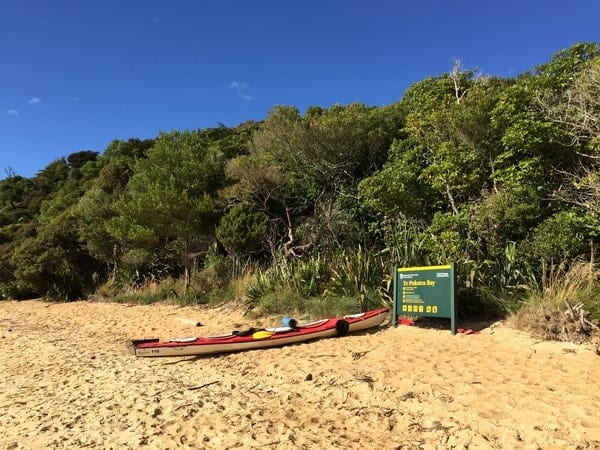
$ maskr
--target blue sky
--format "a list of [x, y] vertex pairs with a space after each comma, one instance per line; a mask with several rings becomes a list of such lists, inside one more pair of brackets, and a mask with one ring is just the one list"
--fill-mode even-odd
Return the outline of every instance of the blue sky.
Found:
[[466, 68], [477, 68], [489, 75], [514, 76], [549, 60], [557, 52], [577, 42], [600, 42], [600, 0], [558, 0], [449, 1], [353, 0], [225, 0], [213, 1], [183, 0], [0, 0], [0, 179], [5, 177], [7, 168], [29, 178], [54, 160], [80, 150], [103, 151], [113, 139], [152, 138], [165, 131], [212, 127], [222, 123], [232, 127], [249, 119], [262, 120], [274, 105], [295, 105], [303, 112], [307, 107], [360, 102], [377, 107], [395, 102], [412, 83], [450, 70], [453, 58], [460, 58]]

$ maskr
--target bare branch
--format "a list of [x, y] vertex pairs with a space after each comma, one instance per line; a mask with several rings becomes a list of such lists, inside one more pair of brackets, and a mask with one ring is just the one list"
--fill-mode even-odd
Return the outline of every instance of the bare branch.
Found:
[[572, 173], [560, 171], [565, 177], [567, 183], [560, 186], [554, 193], [554, 198], [583, 208], [593, 213], [600, 214], [600, 171], [597, 165], [585, 165], [581, 163], [578, 170]]
[[[599, 151], [600, 127], [600, 60], [587, 66], [577, 77], [570, 88], [558, 95], [548, 91], [537, 98], [537, 103], [548, 119], [564, 127], [569, 130], [572, 138], [571, 145], [587, 145], [592, 144], [592, 150]], [[583, 155], [592, 158], [600, 158], [597, 154], [588, 153]]]
[[[452, 60], [453, 66], [451, 71], [448, 75], [452, 80], [454, 84], [455, 95], [457, 104], [461, 104], [460, 103], [467, 93], [476, 84], [477, 84], [480, 78], [476, 76], [477, 71], [466, 71], [463, 69], [462, 60], [455, 58]], [[464, 84], [465, 80], [472, 78], [473, 86], [467, 88]]]
[[284, 253], [287, 258], [296, 258], [301, 257], [303, 253], [311, 248], [315, 244], [311, 242], [306, 244], [298, 245], [293, 245], [294, 240], [293, 230], [289, 210], [287, 206], [285, 208], [287, 221], [288, 235], [288, 240], [284, 244]]

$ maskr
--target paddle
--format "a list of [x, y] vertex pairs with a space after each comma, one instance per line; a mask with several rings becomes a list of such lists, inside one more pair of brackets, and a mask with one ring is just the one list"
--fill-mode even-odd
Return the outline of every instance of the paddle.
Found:
[[275, 333], [270, 331], [264, 330], [259, 330], [261, 331], [257, 331], [252, 334], [253, 339], [257, 340], [264, 339], [268, 338], [274, 335]]

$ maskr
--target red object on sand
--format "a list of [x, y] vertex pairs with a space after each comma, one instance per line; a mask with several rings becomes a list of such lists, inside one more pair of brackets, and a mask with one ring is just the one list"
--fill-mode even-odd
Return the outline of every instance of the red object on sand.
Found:
[[136, 340], [131, 341], [133, 352], [136, 356], [148, 357], [165, 356], [185, 356], [222, 353], [272, 347], [303, 342], [310, 340], [343, 335], [363, 330], [380, 325], [387, 315], [389, 308], [383, 308], [362, 313], [341, 317], [325, 319], [307, 324], [300, 324], [295, 327], [285, 327], [258, 329], [252, 329], [242, 332], [234, 332], [215, 336], [191, 337], [162, 341], [156, 338]]
[[458, 328], [457, 331], [457, 333], [466, 334], [464, 335], [480, 334], [480, 331], [478, 330], [468, 329], [462, 328]]
[[405, 325], [412, 326], [414, 325], [414, 321], [413, 319], [401, 317], [401, 318], [398, 319], [398, 324], [401, 325]]

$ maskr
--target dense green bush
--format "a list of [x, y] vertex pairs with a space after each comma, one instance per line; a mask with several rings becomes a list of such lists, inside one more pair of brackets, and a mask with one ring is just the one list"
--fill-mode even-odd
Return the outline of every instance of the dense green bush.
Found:
[[262, 212], [258, 211], [251, 205], [247, 203], [240, 203], [233, 206], [222, 218], [216, 230], [216, 235], [220, 242], [228, 252], [239, 257], [246, 257], [249, 255], [258, 254], [265, 250], [265, 244], [264, 237], [267, 231], [269, 222], [268, 216]]
[[[416, 82], [393, 105], [372, 107], [358, 103], [308, 108], [304, 114], [294, 106], [276, 106], [262, 122], [249, 122], [235, 127], [161, 133], [156, 139], [113, 141], [102, 154], [86, 150], [55, 160], [29, 180], [8, 171], [6, 180], [0, 180], [0, 296], [19, 298], [37, 296], [60, 299], [80, 298], [97, 290], [142, 301], [212, 302], [246, 296], [249, 303], [267, 311], [311, 310], [320, 312], [371, 308], [389, 300], [391, 267], [457, 263], [461, 315], [486, 317], [511, 312], [545, 292], [551, 266], [564, 276], [577, 262], [588, 261], [593, 273], [600, 243], [600, 167], [598, 163], [600, 108], [596, 100], [600, 73], [600, 45], [583, 42], [556, 54], [547, 62], [517, 77], [503, 78], [481, 75], [456, 65], [451, 71]], [[598, 285], [595, 278], [589, 288], [563, 282], [593, 311], [600, 309], [588, 294]]]
[[528, 246], [534, 259], [553, 261], [560, 261], [568, 259], [572, 259], [584, 254], [589, 250], [591, 238], [587, 217], [580, 211], [567, 210], [561, 211], [547, 219], [534, 228]]

